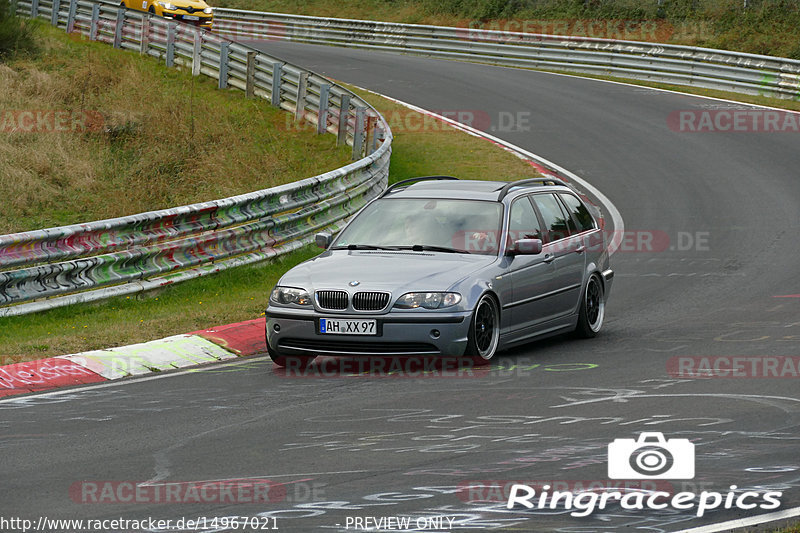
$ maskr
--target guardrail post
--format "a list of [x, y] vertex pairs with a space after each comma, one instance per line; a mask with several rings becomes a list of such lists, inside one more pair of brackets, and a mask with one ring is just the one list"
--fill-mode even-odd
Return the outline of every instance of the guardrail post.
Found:
[[254, 77], [255, 73], [256, 53], [255, 51], [247, 51], [246, 72], [246, 98], [254, 98]]
[[228, 85], [229, 51], [230, 46], [230, 42], [222, 42], [220, 45], [219, 76], [218, 85], [218, 89], [226, 89]]
[[31, 10], [30, 14], [31, 18], [37, 18], [38, 16], [39, 0], [31, 0]]
[[375, 129], [377, 121], [377, 117], [372, 115], [368, 115], [366, 119], [365, 149], [367, 156], [370, 153], [375, 141]]
[[151, 19], [149, 14], [147, 14], [142, 16], [141, 30], [140, 37], [140, 55], [146, 55], [149, 49], [150, 27], [150, 21]]
[[356, 112], [354, 131], [354, 135], [352, 155], [352, 159], [355, 160], [361, 159], [364, 140], [364, 123], [366, 108], [361, 106], [356, 106], [355, 110]]
[[93, 41], [97, 40], [98, 26], [99, 16], [99, 12], [100, 4], [93, 4], [92, 7], [91, 21], [89, 37], [90, 40]]
[[58, 23], [60, 8], [60, 0], [53, 0], [52, 3], [51, 18], [50, 22], [52, 26], [57, 27]]
[[72, 33], [74, 30], [76, 13], [77, 9], [77, 0], [71, 0], [70, 3], [67, 21], [66, 33]]
[[349, 118], [349, 113], [351, 96], [348, 94], [342, 94], [339, 109], [337, 136], [337, 146], [341, 146], [345, 144], [347, 140], [347, 129]]
[[122, 40], [122, 32], [125, 20], [125, 7], [119, 7], [116, 14], [116, 21], [114, 37], [114, 42], [113, 44], [114, 48], [120, 48]]
[[377, 125], [373, 134], [370, 152], [370, 154], [376, 151], [378, 147], [378, 143], [379, 139], [383, 137], [383, 129]]
[[201, 68], [202, 60], [201, 52], [202, 44], [202, 34], [199, 30], [195, 30], [194, 35], [193, 47], [192, 56], [192, 76], [199, 76]]
[[272, 79], [271, 100], [271, 104], [276, 107], [280, 107], [281, 97], [280, 90], [282, 74], [282, 63], [276, 61], [273, 65]]
[[304, 114], [306, 98], [308, 73], [306, 72], [301, 72], [299, 76], [297, 96], [296, 97], [295, 120], [298, 121], [302, 119]]
[[317, 134], [324, 134], [327, 130], [329, 106], [329, 98], [331, 86], [330, 84], [324, 84], [320, 86], [320, 93], [319, 108], [317, 130]]
[[170, 22], [168, 25], [167, 33], [166, 54], [166, 66], [171, 68], [174, 64], [174, 54], [176, 31], [176, 23]]

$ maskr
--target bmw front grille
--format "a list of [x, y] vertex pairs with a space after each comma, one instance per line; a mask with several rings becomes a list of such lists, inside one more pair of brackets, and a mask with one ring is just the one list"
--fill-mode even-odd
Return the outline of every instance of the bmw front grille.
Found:
[[329, 290], [322, 290], [320, 291], [316, 291], [316, 295], [317, 303], [321, 309], [339, 311], [348, 309], [348, 300], [349, 300], [347, 292], [343, 291]]
[[354, 309], [358, 311], [381, 311], [389, 304], [389, 294], [382, 292], [359, 292], [354, 294], [352, 304]]
[[389, 303], [390, 299], [390, 294], [385, 292], [357, 292], [352, 297], [352, 303], [347, 292], [338, 290], [321, 290], [315, 292], [317, 303], [320, 309], [334, 311], [346, 311], [351, 303], [352, 309], [358, 311], [381, 311], [385, 309]]

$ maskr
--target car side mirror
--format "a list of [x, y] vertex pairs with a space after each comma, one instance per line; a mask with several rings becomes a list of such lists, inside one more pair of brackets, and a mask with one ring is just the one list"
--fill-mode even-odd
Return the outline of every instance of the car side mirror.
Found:
[[514, 241], [513, 245], [510, 250], [511, 254], [509, 255], [539, 255], [542, 251], [542, 241], [539, 239], [521, 239]]
[[316, 246], [323, 249], [327, 249], [332, 241], [332, 234], [325, 232], [321, 232], [316, 234], [315, 235], [315, 242]]

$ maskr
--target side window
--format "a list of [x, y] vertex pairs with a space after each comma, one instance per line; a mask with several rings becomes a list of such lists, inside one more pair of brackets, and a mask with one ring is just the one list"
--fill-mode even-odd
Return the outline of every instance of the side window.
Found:
[[512, 205], [510, 213], [509, 228], [510, 236], [512, 240], [525, 239], [543, 239], [540, 224], [532, 205], [528, 197], [524, 197], [515, 201]]
[[537, 194], [532, 196], [533, 201], [541, 214], [544, 224], [544, 229], [548, 237], [548, 242], [552, 242], [569, 236], [568, 218], [562, 209], [558, 200], [551, 194]]
[[577, 223], [577, 231], [582, 232], [596, 228], [593, 218], [584, 204], [579, 199], [572, 195], [567, 193], [560, 193], [559, 195], [566, 206], [572, 217]]

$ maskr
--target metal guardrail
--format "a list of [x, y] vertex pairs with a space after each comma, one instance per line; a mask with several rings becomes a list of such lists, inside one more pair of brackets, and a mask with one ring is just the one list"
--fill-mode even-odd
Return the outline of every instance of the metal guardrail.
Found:
[[800, 99], [800, 60], [680, 45], [465, 28], [326, 18], [217, 8], [215, 12], [214, 32], [242, 41], [250, 39], [283, 40], [400, 52], [442, 58], [484, 62], [499, 65], [622, 77], [783, 98]]
[[344, 221], [387, 186], [392, 133], [384, 118], [363, 99], [317, 74], [209, 32], [103, 2], [47, 0], [21, 0], [17, 4], [18, 15], [42, 18], [71, 33], [162, 59], [168, 66], [179, 65], [219, 80], [219, 88], [235, 87], [245, 91], [248, 97], [259, 97], [315, 125], [318, 133], [337, 134], [337, 141], [353, 146], [353, 163], [324, 174], [285, 185], [234, 197], [112, 219], [0, 236], [0, 317], [23, 314], [60, 306], [139, 292], [273, 257], [309, 243], [315, 231], [326, 228], [336, 231]]

